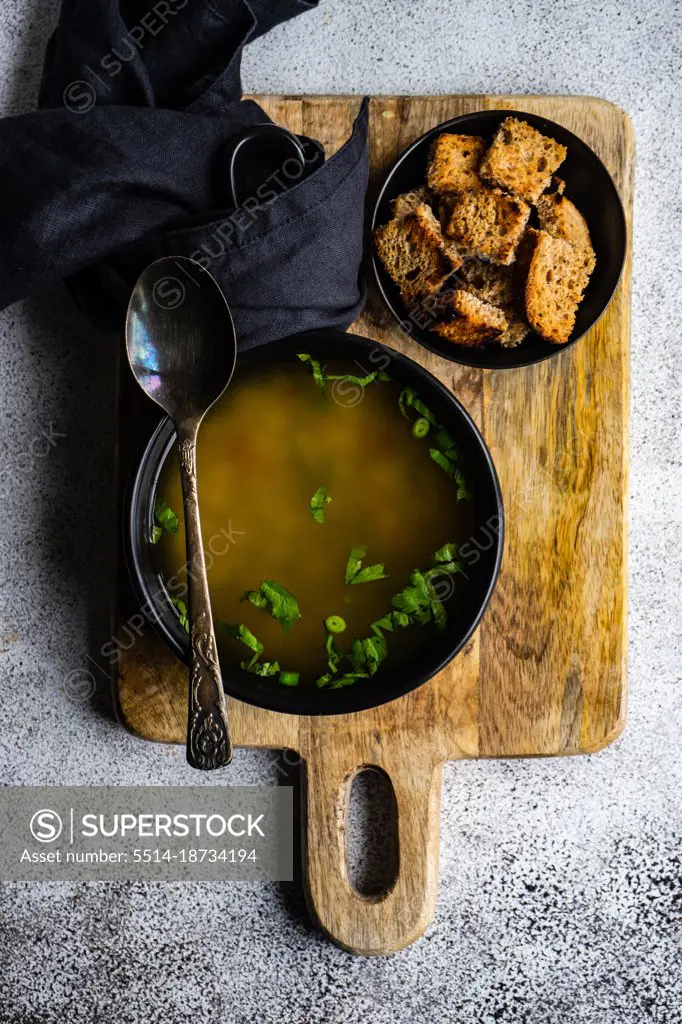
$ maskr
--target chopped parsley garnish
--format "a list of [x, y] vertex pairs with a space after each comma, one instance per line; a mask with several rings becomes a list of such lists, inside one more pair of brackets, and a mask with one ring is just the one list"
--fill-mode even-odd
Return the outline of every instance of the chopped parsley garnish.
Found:
[[165, 501], [160, 499], [155, 502], [154, 516], [156, 525], [152, 527], [150, 539], [150, 543], [155, 544], [160, 540], [163, 531], [172, 534], [177, 534], [179, 527], [179, 520], [177, 516], [170, 508]]
[[440, 548], [435, 554], [433, 559], [436, 564], [452, 562], [456, 559], [457, 553], [457, 546], [452, 543], [447, 543]]
[[366, 554], [366, 548], [362, 547], [357, 547], [352, 549], [349, 555], [345, 572], [345, 580], [346, 584], [353, 585], [375, 581], [381, 579], [388, 578], [384, 570], [384, 564], [380, 563], [362, 568], [362, 560]]
[[296, 599], [292, 593], [276, 582], [271, 580], [264, 580], [257, 591], [248, 591], [242, 600], [249, 600], [255, 607], [269, 610], [272, 616], [279, 621], [285, 633], [289, 633], [295, 621], [301, 618], [301, 614]]
[[272, 677], [278, 674], [278, 679], [281, 684], [289, 686], [294, 686], [298, 684], [301, 674], [297, 672], [281, 671], [278, 661], [260, 661], [260, 657], [264, 650], [264, 646], [244, 624], [234, 625], [221, 623], [219, 627], [228, 636], [238, 640], [253, 652], [251, 659], [241, 661], [240, 665], [243, 670], [260, 677]]
[[325, 513], [324, 506], [330, 504], [333, 499], [327, 493], [327, 486], [320, 486], [310, 500], [309, 505], [309, 511], [314, 521], [318, 523], [324, 523], [325, 519]]
[[393, 632], [400, 628], [410, 625], [410, 620], [409, 615], [402, 611], [394, 610], [372, 624], [371, 628], [375, 632], [382, 630]]
[[187, 607], [184, 601], [179, 598], [170, 597], [171, 602], [178, 612], [180, 625], [189, 635], [190, 629]]
[[326, 674], [316, 680], [316, 684], [319, 688], [336, 689], [355, 684], [356, 680], [368, 678], [368, 673], [364, 672], [352, 672], [335, 677], [329, 674]]
[[369, 676], [373, 676], [388, 653], [386, 640], [378, 630], [373, 636], [362, 639], [355, 639], [352, 643], [349, 658], [355, 672], [365, 672]]
[[434, 623], [439, 630], [443, 629], [447, 622], [447, 615], [443, 603], [439, 598], [431, 581], [437, 577], [461, 572], [461, 567], [456, 558], [457, 546], [450, 542], [439, 549], [433, 557], [433, 567], [427, 570], [414, 570], [409, 576], [409, 584], [391, 599], [395, 611], [377, 622], [372, 627], [393, 631], [403, 625]]
[[[371, 624], [372, 636], [352, 641], [350, 652], [341, 658], [336, 651], [331, 631], [327, 637], [328, 665], [329, 671], [315, 681], [318, 688], [335, 689], [351, 685], [360, 679], [369, 679], [375, 674], [388, 654], [387, 642], [384, 633], [392, 633], [407, 626], [433, 623], [439, 631], [447, 625], [447, 613], [432, 584], [432, 579], [462, 571], [457, 558], [457, 546], [448, 542], [436, 552], [432, 560], [432, 567], [425, 570], [415, 569], [410, 574], [408, 584], [392, 598], [393, 610]], [[359, 566], [364, 549], [354, 549], [351, 553], [355, 569]], [[353, 671], [339, 674], [339, 665], [344, 660], [349, 661]]]
[[425, 624], [431, 620], [431, 611], [432, 593], [428, 587], [428, 582], [421, 570], [413, 570], [409, 577], [409, 584], [396, 594], [392, 600], [393, 607], [398, 611], [403, 613], [408, 617], [410, 624]]

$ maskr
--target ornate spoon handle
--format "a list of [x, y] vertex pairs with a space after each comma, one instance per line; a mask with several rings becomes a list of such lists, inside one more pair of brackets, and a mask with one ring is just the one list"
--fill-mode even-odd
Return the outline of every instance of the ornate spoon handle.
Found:
[[187, 550], [188, 612], [190, 623], [190, 668], [187, 747], [187, 760], [192, 767], [203, 770], [211, 770], [229, 765], [232, 758], [232, 747], [211, 611], [198, 505], [196, 461], [196, 443], [198, 423], [178, 425], [178, 437]]

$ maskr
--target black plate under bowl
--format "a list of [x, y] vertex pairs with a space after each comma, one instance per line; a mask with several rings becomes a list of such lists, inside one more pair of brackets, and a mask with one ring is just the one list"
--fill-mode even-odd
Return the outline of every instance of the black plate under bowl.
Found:
[[423, 325], [424, 310], [411, 317], [397, 290], [374, 251], [373, 264], [379, 289], [388, 307], [403, 330], [429, 350], [455, 362], [476, 367], [499, 369], [527, 366], [557, 354], [576, 342], [596, 323], [607, 307], [619, 281], [626, 254], [626, 221], [621, 201], [612, 179], [601, 161], [583, 141], [561, 125], [540, 116], [506, 110], [495, 110], [466, 114], [435, 126], [410, 146], [399, 158], [388, 175], [380, 191], [372, 217], [372, 232], [391, 218], [391, 202], [399, 195], [425, 184], [428, 154], [432, 140], [444, 131], [478, 136], [490, 140], [503, 120], [510, 116], [523, 120], [568, 148], [567, 156], [557, 172], [566, 183], [565, 194], [577, 207], [586, 219], [597, 259], [597, 264], [577, 313], [575, 326], [569, 341], [562, 345], [554, 345], [533, 332], [518, 347], [507, 349], [495, 344], [479, 348], [456, 345], [427, 330]]
[[[237, 370], [292, 359], [297, 351], [309, 352], [322, 360], [339, 359], [357, 363], [363, 374], [375, 369], [383, 369], [399, 382], [415, 389], [458, 441], [465, 471], [472, 486], [474, 507], [470, 544], [462, 546], [463, 562], [468, 579], [462, 582], [467, 598], [457, 603], [457, 615], [451, 615], [445, 630], [430, 648], [395, 667], [381, 671], [365, 683], [334, 691], [318, 690], [313, 687], [291, 688], [226, 665], [222, 680], [226, 692], [237, 699], [275, 711], [309, 715], [346, 713], [364, 710], [394, 699], [422, 685], [447, 664], [465, 644], [478, 625], [496, 584], [503, 548], [503, 506], [497, 474], [485, 442], [465, 409], [439, 381], [411, 360], [368, 339], [333, 330], [312, 332], [238, 355]], [[125, 533], [130, 576], [145, 614], [162, 640], [186, 663], [188, 656], [188, 640], [153, 562], [153, 551], [149, 544], [156, 490], [163, 463], [176, 442], [172, 425], [167, 418], [161, 421], [146, 445], [132, 478], [127, 500]]]

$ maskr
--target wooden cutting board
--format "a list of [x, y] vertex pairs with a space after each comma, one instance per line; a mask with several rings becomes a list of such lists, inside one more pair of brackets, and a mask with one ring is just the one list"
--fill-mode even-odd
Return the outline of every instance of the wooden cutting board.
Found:
[[[531, 368], [497, 372], [461, 367], [432, 355], [401, 333], [374, 292], [353, 330], [409, 355], [450, 387], [477, 421], [491, 450], [500, 478], [508, 520], [505, 555], [496, 593], [476, 635], [448, 668], [421, 689], [378, 709], [340, 717], [300, 717], [277, 714], [231, 700], [230, 713], [236, 745], [293, 750], [304, 760], [304, 876], [311, 911], [335, 942], [358, 954], [388, 954], [413, 942], [431, 921], [435, 907], [439, 854], [439, 811], [442, 764], [447, 759], [559, 755], [596, 752], [614, 740], [624, 727], [626, 708], [627, 473], [629, 390], [630, 254], [610, 309], [590, 333], [570, 350]], [[634, 139], [629, 117], [608, 102], [586, 97], [470, 96], [404, 97], [373, 97], [370, 110], [371, 201], [384, 174], [403, 149], [432, 125], [477, 109], [515, 109], [543, 115], [566, 126], [595, 150], [614, 177], [631, 227]], [[349, 884], [345, 846], [345, 821], [350, 782], [362, 766], [377, 766], [390, 776], [396, 798], [400, 855], [396, 883], [383, 898], [363, 898]], [[186, 717], [186, 670], [147, 629], [120, 658], [116, 689], [122, 721], [139, 736], [170, 743], [183, 743]], [[257, 97], [274, 121], [321, 141], [329, 156], [348, 138], [360, 101], [358, 97]], [[150, 415], [127, 385], [122, 387], [121, 476], [125, 481], [130, 465], [131, 441], [140, 441], [141, 417]], [[119, 605], [119, 623], [125, 622], [131, 606], [124, 589]]]

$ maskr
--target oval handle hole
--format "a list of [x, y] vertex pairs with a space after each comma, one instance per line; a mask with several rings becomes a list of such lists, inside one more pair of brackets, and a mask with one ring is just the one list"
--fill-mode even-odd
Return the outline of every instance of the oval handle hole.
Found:
[[351, 781], [348, 803], [347, 828], [347, 849], [348, 879], [357, 893], [365, 898], [381, 898], [388, 894], [396, 882], [399, 864], [399, 851], [396, 798], [390, 778], [381, 768], [368, 766], [361, 769]]

